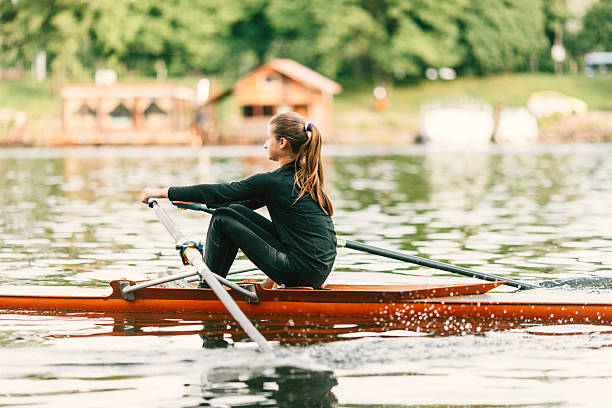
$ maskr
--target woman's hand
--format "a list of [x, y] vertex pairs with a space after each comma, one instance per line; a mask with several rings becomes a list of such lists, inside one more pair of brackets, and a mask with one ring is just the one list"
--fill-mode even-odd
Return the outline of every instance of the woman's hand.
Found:
[[159, 189], [149, 188], [147, 187], [142, 190], [140, 198], [140, 201], [146, 204], [148, 204], [148, 199], [151, 198], [168, 198], [168, 190], [167, 188], [163, 189]]

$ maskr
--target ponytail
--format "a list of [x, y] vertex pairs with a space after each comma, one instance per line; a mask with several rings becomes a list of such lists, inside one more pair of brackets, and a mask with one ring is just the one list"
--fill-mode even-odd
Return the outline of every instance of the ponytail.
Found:
[[333, 215], [333, 207], [330, 199], [324, 190], [324, 172], [321, 157], [322, 136], [320, 130], [310, 122], [306, 123], [302, 116], [294, 112], [277, 114], [270, 121], [273, 135], [278, 139], [283, 137], [287, 139], [292, 151], [296, 154], [295, 163], [295, 177], [294, 184], [301, 190], [295, 202], [307, 193], [316, 201], [326, 214]]

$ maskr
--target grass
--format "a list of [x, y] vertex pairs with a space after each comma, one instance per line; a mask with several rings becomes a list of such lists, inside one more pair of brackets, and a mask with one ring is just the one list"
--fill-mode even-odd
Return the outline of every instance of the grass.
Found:
[[33, 119], [37, 119], [54, 116], [59, 116], [61, 108], [60, 99], [58, 93], [53, 91], [53, 86], [51, 80], [40, 83], [28, 80], [0, 80], [0, 108], [10, 108], [27, 113], [29, 118]]

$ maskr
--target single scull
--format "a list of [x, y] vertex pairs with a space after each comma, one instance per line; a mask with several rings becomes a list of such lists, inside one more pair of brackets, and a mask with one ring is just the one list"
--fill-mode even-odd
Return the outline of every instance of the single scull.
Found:
[[[319, 316], [354, 316], [393, 320], [422, 319], [446, 317], [500, 319], [562, 323], [583, 322], [612, 322], [612, 294], [589, 294], [578, 291], [551, 290], [545, 289], [507, 293], [486, 293], [504, 282], [487, 282], [449, 285], [329, 285], [323, 289], [302, 288], [264, 289], [258, 284], [246, 284], [257, 296], [257, 301], [247, 298], [240, 293], [227, 289], [228, 293], [243, 311], [252, 318], [268, 315]], [[36, 288], [37, 293], [32, 294], [33, 287], [5, 287], [0, 290], [0, 309], [11, 310], [44, 310], [145, 313], [188, 313], [221, 314], [228, 313], [211, 289], [147, 287], [134, 292], [133, 300], [124, 299], [121, 288], [136, 283], [129, 281], [112, 281], [110, 294], [100, 289], [48, 287]]]

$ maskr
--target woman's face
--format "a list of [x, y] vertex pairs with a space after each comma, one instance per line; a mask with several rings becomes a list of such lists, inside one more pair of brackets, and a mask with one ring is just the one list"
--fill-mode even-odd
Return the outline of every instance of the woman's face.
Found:
[[268, 125], [267, 130], [267, 134], [266, 141], [264, 147], [268, 152], [269, 159], [274, 161], [278, 161], [280, 156], [281, 148], [279, 140], [272, 134], [270, 125]]

